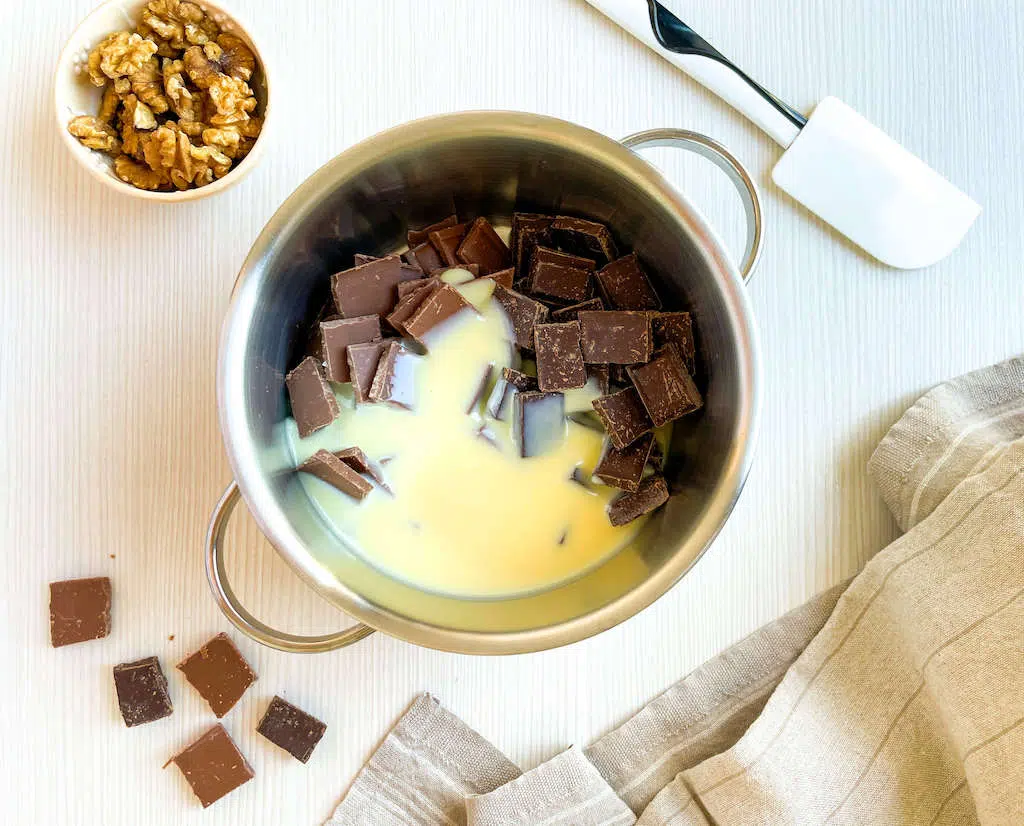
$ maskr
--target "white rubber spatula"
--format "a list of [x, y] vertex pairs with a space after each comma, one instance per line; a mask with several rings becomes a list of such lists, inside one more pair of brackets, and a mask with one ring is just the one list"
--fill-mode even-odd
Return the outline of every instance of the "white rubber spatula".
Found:
[[586, 0], [592, 5], [669, 61], [734, 106], [787, 150], [773, 169], [773, 179], [777, 185], [877, 259], [895, 268], [912, 269], [924, 267], [941, 260], [956, 248], [982, 209], [977, 203], [840, 100], [830, 97], [820, 102], [808, 119], [759, 85], [656, 0]]

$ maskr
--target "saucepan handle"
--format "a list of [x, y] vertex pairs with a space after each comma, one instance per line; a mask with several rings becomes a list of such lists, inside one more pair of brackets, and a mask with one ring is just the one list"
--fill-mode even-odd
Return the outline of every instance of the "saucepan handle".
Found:
[[360, 623], [341, 632], [316, 636], [299, 636], [274, 629], [254, 617], [240, 602], [227, 581], [223, 555], [224, 534], [231, 515], [240, 500], [240, 493], [236, 482], [232, 481], [215, 508], [207, 532], [205, 561], [207, 577], [215, 599], [224, 614], [239, 630], [252, 639], [265, 645], [282, 651], [312, 653], [329, 651], [355, 643], [373, 633], [374, 629]]
[[763, 246], [763, 215], [759, 190], [752, 177], [740, 161], [720, 143], [700, 133], [682, 129], [662, 128], [640, 132], [627, 137], [621, 141], [627, 147], [634, 150], [656, 147], [666, 147], [679, 148], [701, 155], [714, 163], [726, 173], [735, 186], [744, 204], [747, 221], [746, 246], [740, 269], [741, 276], [745, 282], [749, 280], [759, 260]]

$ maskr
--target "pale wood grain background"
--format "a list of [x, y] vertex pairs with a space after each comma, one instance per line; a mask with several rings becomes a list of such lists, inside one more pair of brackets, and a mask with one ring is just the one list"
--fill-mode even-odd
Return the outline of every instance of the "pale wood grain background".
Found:
[[[175, 208], [138, 204], [99, 188], [58, 143], [50, 100], [51, 74], [60, 48], [92, 0], [0, 4], [0, 261], [0, 407], [7, 423], [0, 444], [4, 596], [0, 603], [0, 822], [22, 824], [316, 824], [326, 817], [367, 754], [417, 691], [430, 690], [526, 769], [572, 743], [585, 744], [721, 648], [854, 571], [895, 535], [894, 526], [866, 475], [865, 464], [878, 438], [911, 400], [939, 380], [1024, 351], [1024, 167], [1021, 154], [1024, 5], [1014, 0], [674, 0], [671, 7], [769, 87], [805, 110], [827, 92], [843, 98], [960, 184], [986, 207], [982, 219], [953, 258], [925, 272], [901, 273], [872, 264], [768, 184], [777, 149], [753, 127], [576, 0], [236, 0], [272, 45], [278, 107], [287, 124], [252, 177], [221, 197]], [[203, 814], [166, 758], [214, 721], [176, 671], [170, 675], [176, 714], [156, 724], [126, 731], [116, 710], [109, 669], [118, 662], [158, 653], [167, 669], [216, 631], [227, 629], [207, 593], [199, 551], [209, 512], [229, 477], [215, 418], [214, 367], [219, 324], [236, 271], [254, 237], [282, 199], [319, 165], [357, 140], [412, 117], [478, 107], [531, 110], [568, 118], [614, 136], [664, 124], [698, 129], [726, 141], [766, 187], [768, 246], [750, 295], [763, 332], [764, 412], [758, 456], [743, 498], [719, 540], [684, 581], [650, 610], [599, 637], [559, 651], [505, 659], [471, 658], [427, 651], [378, 635], [352, 649], [314, 657], [281, 654], [240, 641], [261, 678], [225, 723], [257, 770], [256, 780]], [[233, 567], [242, 592], [259, 613], [294, 630], [331, 630], [346, 620], [303, 587], [248, 524], [234, 532]], [[114, 634], [105, 641], [54, 651], [47, 646], [46, 583], [55, 578], [110, 574], [115, 590]], [[306, 767], [255, 735], [255, 722], [275, 692], [327, 720], [329, 733]], [[667, 170], [734, 242], [740, 210], [717, 173], [666, 156]]]

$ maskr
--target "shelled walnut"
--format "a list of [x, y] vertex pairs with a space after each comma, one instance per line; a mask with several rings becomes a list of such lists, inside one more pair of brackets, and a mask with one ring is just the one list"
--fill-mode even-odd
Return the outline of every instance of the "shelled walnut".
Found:
[[200, 6], [188, 0], [150, 0], [142, 10], [136, 31], [117, 31], [104, 38], [89, 55], [87, 69], [89, 80], [104, 91], [97, 116], [81, 115], [70, 120], [67, 130], [86, 147], [115, 156], [113, 167], [117, 178], [139, 188], [152, 191], [198, 188], [226, 175], [250, 151], [261, 133], [263, 120], [250, 83], [259, 68], [254, 53], [239, 36], [225, 32]]

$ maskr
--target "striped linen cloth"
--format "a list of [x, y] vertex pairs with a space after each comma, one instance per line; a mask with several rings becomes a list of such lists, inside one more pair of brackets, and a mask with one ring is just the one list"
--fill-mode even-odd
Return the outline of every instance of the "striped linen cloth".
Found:
[[693, 826], [745, 824], [1024, 824], [1024, 359], [1016, 359], [945, 383], [919, 400], [881, 441], [869, 469], [905, 535], [876, 556], [847, 587], [839, 586], [751, 635], [680, 681], [621, 726], [583, 750], [571, 748], [525, 774], [427, 694], [418, 698], [354, 781], [327, 826], [398, 824], [466, 826]]

